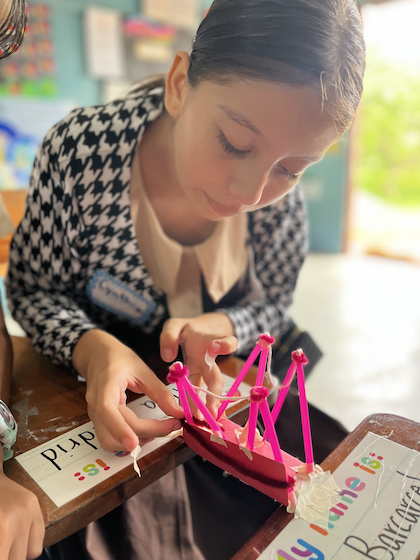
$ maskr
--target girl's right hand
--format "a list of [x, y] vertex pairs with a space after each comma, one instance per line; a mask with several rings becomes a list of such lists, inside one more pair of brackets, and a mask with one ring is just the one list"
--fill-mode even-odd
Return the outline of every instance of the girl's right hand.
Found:
[[[89, 416], [95, 426], [96, 435], [103, 449], [110, 451], [127, 450], [131, 452], [136, 446], [159, 436], [165, 436], [181, 427], [180, 421], [184, 416], [182, 407], [177, 404], [171, 392], [133, 351], [106, 332], [95, 329], [85, 333], [78, 341], [73, 352], [73, 366], [86, 380], [87, 385], [86, 396]], [[139, 419], [126, 404], [126, 392], [127, 388], [136, 393], [144, 393], [160, 407], [163, 412], [173, 418], [162, 420], [153, 420]]]

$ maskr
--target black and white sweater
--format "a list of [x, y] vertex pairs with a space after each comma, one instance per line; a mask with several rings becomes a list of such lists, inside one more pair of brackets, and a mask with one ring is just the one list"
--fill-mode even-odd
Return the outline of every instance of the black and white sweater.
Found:
[[[133, 92], [124, 98], [102, 106], [77, 109], [50, 130], [39, 149], [32, 172], [25, 215], [12, 240], [7, 286], [10, 307], [13, 315], [30, 337], [35, 348], [54, 362], [69, 366], [73, 348], [82, 334], [92, 328], [108, 329], [115, 321], [125, 321], [148, 333], [158, 329], [167, 315], [165, 294], [154, 285], [140, 254], [130, 213], [129, 191], [132, 161], [138, 143], [147, 127], [163, 110], [163, 87], [145, 88]], [[244, 299], [223, 310], [233, 321], [239, 343], [239, 352], [247, 351], [257, 342], [259, 332], [281, 333], [288, 325], [287, 309], [291, 302], [297, 278], [306, 250], [306, 222], [304, 208], [299, 188], [294, 188], [282, 201], [249, 214], [249, 242], [254, 261], [253, 266], [261, 297], [255, 300]]]

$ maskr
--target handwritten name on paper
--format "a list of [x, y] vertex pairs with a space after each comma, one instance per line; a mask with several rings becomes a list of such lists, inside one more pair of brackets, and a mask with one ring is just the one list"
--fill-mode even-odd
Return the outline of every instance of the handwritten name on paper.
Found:
[[420, 453], [371, 433], [369, 433], [338, 468], [333, 474], [336, 484], [342, 489], [337, 502], [330, 510], [326, 518], [310, 524], [300, 519], [293, 519], [259, 558], [263, 560], [365, 560], [401, 560], [411, 560], [416, 557], [420, 550]]
[[[35, 448], [16, 457], [16, 459], [28, 473], [58, 507], [63, 505], [129, 465], [132, 465], [133, 460], [129, 452], [122, 452], [110, 453], [102, 449], [96, 435], [94, 426], [92, 422], [88, 422], [61, 435]], [[154, 401], [146, 396], [142, 396], [128, 405], [140, 419], [163, 419], [165, 415]], [[175, 433], [165, 437], [157, 438], [143, 446], [141, 453], [136, 459], [141, 459], [152, 451], [163, 445], [179, 434]], [[224, 380], [223, 394], [227, 393], [235, 380], [223, 374]], [[244, 383], [239, 386], [238, 393], [243, 396], [248, 395], [251, 388], [248, 384]], [[178, 393], [175, 384], [167, 386], [178, 399]]]

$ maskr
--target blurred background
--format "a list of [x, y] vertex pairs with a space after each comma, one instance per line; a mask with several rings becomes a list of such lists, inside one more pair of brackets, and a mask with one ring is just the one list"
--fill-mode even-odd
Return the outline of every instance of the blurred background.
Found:
[[[364, 96], [353, 127], [338, 144], [331, 147], [323, 161], [309, 168], [301, 181], [305, 196], [310, 228], [310, 253], [300, 277], [291, 314], [301, 329], [308, 330], [325, 354], [309, 377], [307, 392], [311, 402], [343, 422], [351, 430], [369, 414], [385, 411], [420, 421], [420, 172], [420, 0], [393, 0], [374, 2], [359, 0], [365, 30], [368, 54]], [[0, 194], [15, 224], [19, 223], [23, 212], [29, 175], [38, 145], [49, 128], [75, 107], [103, 103], [116, 97], [128, 87], [143, 77], [168, 70], [176, 50], [190, 48], [196, 28], [210, 5], [209, 0], [29, 0], [30, 16], [27, 36], [19, 52], [0, 64]], [[11, 235], [0, 240], [0, 289], [4, 305], [4, 283]], [[24, 334], [8, 315], [7, 324], [11, 335]]]

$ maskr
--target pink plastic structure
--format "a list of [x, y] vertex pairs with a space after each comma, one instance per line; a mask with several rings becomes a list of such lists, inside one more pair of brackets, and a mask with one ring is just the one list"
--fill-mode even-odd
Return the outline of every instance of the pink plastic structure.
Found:
[[[274, 425], [285, 399], [288, 390], [296, 372], [298, 385], [307, 473], [314, 470], [314, 464], [308, 408], [305, 391], [305, 381], [303, 367], [308, 361], [302, 350], [297, 350], [292, 353], [292, 362], [283, 385], [279, 389], [278, 397], [271, 414], [267, 400], [270, 391], [263, 385], [267, 364], [274, 338], [267, 334], [261, 334], [255, 348], [247, 360], [219, 408], [216, 422], [188, 378], [188, 369], [178, 362], [171, 366], [168, 376], [168, 381], [177, 385], [186, 420], [183, 431], [184, 440], [195, 452], [228, 472], [287, 506], [293, 488], [296, 467], [302, 466], [301, 461], [281, 450]], [[250, 393], [250, 409], [249, 418], [245, 429], [222, 416], [229, 402], [229, 398], [233, 399], [239, 386], [260, 353], [256, 382]], [[204, 423], [193, 418], [187, 396], [188, 394], [205, 419]], [[258, 411], [264, 422], [265, 432], [263, 440], [256, 443]]]

